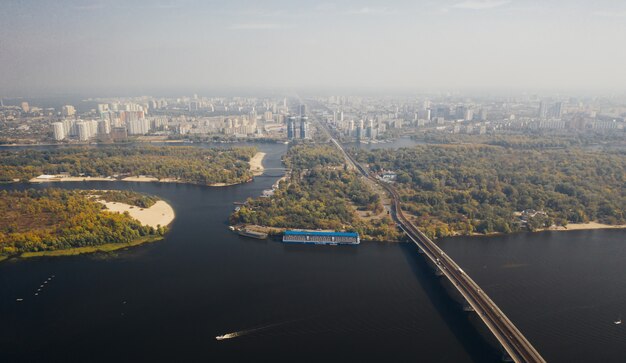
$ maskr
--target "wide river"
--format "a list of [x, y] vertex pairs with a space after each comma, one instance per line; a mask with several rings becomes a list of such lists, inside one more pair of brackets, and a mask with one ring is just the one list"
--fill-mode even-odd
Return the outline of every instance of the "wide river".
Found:
[[[297, 246], [240, 237], [228, 230], [226, 221], [236, 202], [257, 196], [276, 181], [281, 172], [271, 169], [251, 183], [223, 188], [151, 183], [60, 183], [53, 186], [68, 188], [105, 188], [128, 189], [157, 195], [170, 202], [177, 214], [166, 240], [109, 255], [89, 255], [0, 262], [0, 362], [38, 361], [75, 362], [96, 361], [273, 361], [277, 362], [334, 361], [500, 362], [501, 352], [490, 344], [490, 338], [472, 313], [463, 312], [461, 303], [450, 297], [447, 287], [409, 243], [363, 243], [358, 246]], [[626, 318], [626, 230], [598, 230], [586, 231], [528, 233], [486, 238], [448, 238], [439, 244], [473, 277], [550, 362], [626, 362], [626, 326], [613, 324], [620, 315]], [[257, 144], [267, 154], [265, 168], [278, 168], [286, 145]], [[232, 332], [235, 338], [218, 341], [214, 337]], [[23, 185], [4, 185], [3, 189], [27, 187]]]

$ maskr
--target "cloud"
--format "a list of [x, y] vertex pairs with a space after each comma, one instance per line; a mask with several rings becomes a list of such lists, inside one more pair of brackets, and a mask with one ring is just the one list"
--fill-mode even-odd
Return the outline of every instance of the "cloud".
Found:
[[510, 0], [468, 0], [452, 5], [451, 8], [461, 9], [480, 10], [491, 9], [499, 7], [507, 4], [511, 2]]
[[626, 11], [597, 11], [593, 13], [595, 14], [593, 15], [605, 17], [610, 17], [619, 18], [626, 17]]
[[229, 25], [229, 29], [236, 30], [265, 30], [278, 29], [285, 28], [285, 26], [281, 24], [271, 23], [244, 23], [240, 24], [234, 24], [230, 26]]

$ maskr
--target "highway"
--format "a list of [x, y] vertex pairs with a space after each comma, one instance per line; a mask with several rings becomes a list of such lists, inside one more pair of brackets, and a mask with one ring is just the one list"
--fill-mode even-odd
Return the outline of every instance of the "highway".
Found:
[[527, 362], [546, 362], [540, 354], [517, 328], [489, 297], [460, 267], [455, 261], [446, 254], [431, 240], [416, 227], [404, 214], [400, 205], [400, 198], [394, 187], [373, 177], [358, 163], [354, 160], [332, 136], [331, 132], [323, 123], [318, 121], [319, 125], [325, 130], [333, 144], [342, 152], [350, 166], [360, 172], [363, 176], [376, 182], [386, 189], [392, 199], [392, 215], [398, 225], [423, 253], [452, 284], [481, 319], [506, 351], [511, 360], [518, 363]]

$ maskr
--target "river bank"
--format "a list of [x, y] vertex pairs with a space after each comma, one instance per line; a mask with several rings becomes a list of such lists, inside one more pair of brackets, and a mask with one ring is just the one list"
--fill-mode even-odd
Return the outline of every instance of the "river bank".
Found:
[[[56, 256], [70, 256], [100, 252], [110, 252], [147, 243], [150, 243], [162, 240], [164, 236], [148, 236], [139, 238], [128, 243], [110, 243], [101, 245], [72, 248], [52, 251], [26, 252], [18, 256], [20, 258], [28, 258], [49, 256], [47, 257]], [[5, 257], [7, 260], [9, 257]]]
[[612, 225], [604, 224], [596, 222], [590, 222], [586, 223], [576, 223], [568, 224], [565, 226], [554, 226], [539, 230], [540, 231], [563, 231], [584, 230], [607, 229], [619, 229], [626, 228], [626, 225]]
[[264, 168], [262, 162], [266, 155], [266, 153], [262, 152], [257, 152], [250, 160], [249, 162], [250, 166], [250, 170], [253, 174], [254, 176], [258, 176], [263, 174]]

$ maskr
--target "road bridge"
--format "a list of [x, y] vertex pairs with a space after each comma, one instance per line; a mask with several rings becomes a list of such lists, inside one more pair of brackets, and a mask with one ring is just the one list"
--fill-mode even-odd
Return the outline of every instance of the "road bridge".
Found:
[[513, 323], [488, 296], [459, 265], [422, 232], [404, 215], [400, 203], [400, 198], [394, 187], [371, 176], [368, 171], [352, 158], [333, 137], [325, 125], [318, 121], [319, 125], [325, 130], [333, 144], [341, 151], [349, 165], [360, 172], [363, 176], [372, 180], [381, 185], [391, 197], [392, 203], [391, 214], [398, 225], [418, 248], [421, 253], [436, 266], [440, 276], [445, 276], [467, 302], [463, 310], [475, 312], [499, 342], [507, 353], [509, 358], [515, 362], [545, 363], [545, 360]]

